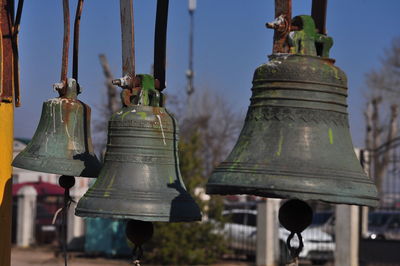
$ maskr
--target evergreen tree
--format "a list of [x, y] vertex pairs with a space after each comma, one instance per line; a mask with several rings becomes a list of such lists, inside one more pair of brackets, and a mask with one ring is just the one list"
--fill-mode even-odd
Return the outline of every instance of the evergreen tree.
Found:
[[[222, 233], [223, 222], [216, 220], [208, 220], [208, 221], [185, 223], [154, 223], [154, 235], [151, 241], [146, 244], [145, 260], [151, 263], [162, 265], [201, 265], [213, 263], [218, 259], [227, 251], [224, 237]], [[202, 160], [199, 153], [202, 148], [201, 140], [197, 132], [187, 139], [182, 139], [179, 144], [180, 156], [180, 169], [188, 192], [193, 196], [200, 207], [203, 214], [212, 213], [216, 217], [221, 217], [221, 213], [223, 208], [222, 200], [218, 197], [213, 197], [208, 201], [202, 201], [199, 196], [194, 193], [196, 188], [204, 187], [206, 179], [203, 175]]]

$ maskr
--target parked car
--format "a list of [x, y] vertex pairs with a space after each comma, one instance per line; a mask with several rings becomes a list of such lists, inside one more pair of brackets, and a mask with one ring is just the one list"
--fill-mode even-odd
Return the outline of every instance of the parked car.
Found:
[[[250, 257], [255, 256], [256, 248], [256, 242], [257, 228], [256, 224], [257, 218], [257, 210], [236, 209], [225, 211], [224, 210], [223, 215], [228, 217], [228, 221], [224, 226], [224, 233], [228, 239], [230, 248], [234, 251], [238, 253], [244, 254]], [[299, 256], [300, 258], [310, 260], [315, 264], [322, 263], [333, 259], [335, 244], [331, 236], [320, 229], [311, 227], [302, 233], [304, 245], [303, 249]], [[280, 226], [278, 227], [279, 235], [279, 242], [280, 258], [286, 258], [288, 255], [288, 251], [285, 244], [290, 232]], [[292, 239], [292, 246], [298, 246], [297, 238]]]
[[335, 216], [333, 212], [334, 211], [322, 211], [314, 213], [313, 218], [312, 225], [311, 223], [310, 228], [317, 228], [322, 231], [330, 235], [333, 239], [334, 242], [335, 238]]
[[377, 211], [375, 212], [370, 212], [368, 222], [368, 235], [370, 239], [379, 239], [396, 240], [400, 240], [400, 211]]

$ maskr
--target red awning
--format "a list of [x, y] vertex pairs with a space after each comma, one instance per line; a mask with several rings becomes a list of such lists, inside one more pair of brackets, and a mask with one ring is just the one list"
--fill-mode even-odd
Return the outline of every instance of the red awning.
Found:
[[39, 195], [63, 195], [65, 190], [61, 187], [57, 185], [39, 180], [38, 182], [27, 182], [15, 184], [12, 185], [12, 195], [15, 196], [17, 195], [19, 190], [23, 187], [26, 186], [30, 186], [34, 187], [38, 194]]

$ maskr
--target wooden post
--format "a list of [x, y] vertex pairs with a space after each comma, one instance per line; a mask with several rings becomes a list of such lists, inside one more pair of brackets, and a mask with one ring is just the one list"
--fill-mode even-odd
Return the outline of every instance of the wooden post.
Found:
[[[68, 230], [67, 233], [67, 244], [69, 250], [79, 250], [84, 247], [82, 246], [83, 242], [77, 240], [83, 237], [85, 233], [85, 228], [84, 219], [75, 215], [76, 204], [72, 204], [68, 210], [67, 225]], [[78, 202], [80, 198], [85, 194], [86, 189], [81, 187], [75, 186], [70, 191], [72, 199], [76, 202]]]
[[359, 206], [349, 205], [336, 205], [336, 220], [335, 233], [336, 237], [335, 260], [335, 265], [342, 266], [358, 266], [358, 262], [359, 230]]
[[258, 204], [257, 211], [257, 235], [256, 258], [256, 266], [274, 266], [278, 265], [279, 243], [278, 220], [279, 199], [267, 199], [266, 201]]
[[10, 17], [13, 11], [13, 0], [2, 0], [0, 6], [1, 39], [2, 49], [2, 71], [0, 84], [1, 88], [0, 103], [0, 145], [1, 149], [0, 156], [0, 240], [0, 266], [9, 266], [11, 258], [11, 227], [12, 205], [12, 169], [11, 164], [13, 157], [13, 132], [14, 116], [13, 93], [14, 89], [13, 84], [13, 58], [11, 36], [11, 32], [12, 26]]
[[34, 187], [30, 186], [25, 186], [18, 191], [18, 203], [17, 226], [17, 245], [20, 247], [28, 247], [33, 244], [34, 244], [35, 240], [35, 229], [36, 213], [36, 209], [37, 193]]

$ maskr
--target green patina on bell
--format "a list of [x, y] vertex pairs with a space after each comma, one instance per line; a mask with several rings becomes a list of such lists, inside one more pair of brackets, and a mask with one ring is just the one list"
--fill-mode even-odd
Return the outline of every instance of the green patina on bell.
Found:
[[317, 34], [313, 20], [308, 16], [299, 16], [292, 20], [301, 29], [290, 34], [291, 53], [287, 54], [274, 54], [270, 56], [270, 61], [256, 69], [253, 80], [251, 104], [248, 110], [244, 126], [234, 148], [226, 160], [215, 169], [207, 184], [207, 194], [248, 194], [266, 197], [289, 198], [304, 200], [320, 200], [325, 202], [376, 206], [378, 202], [376, 187], [371, 179], [366, 176], [354, 151], [349, 129], [346, 98], [347, 98], [347, 78], [343, 71], [334, 66], [334, 60], [328, 58], [332, 40], [329, 36]]
[[66, 93], [58, 98], [51, 99], [43, 103], [42, 113], [39, 124], [31, 141], [24, 150], [17, 155], [12, 164], [16, 167], [36, 171], [70, 176], [97, 177], [101, 167], [100, 163], [94, 154], [90, 131], [90, 107], [77, 99], [78, 89], [78, 85], [74, 79], [68, 79]]
[[[160, 92], [154, 88], [154, 78], [149, 75], [138, 75], [141, 84], [139, 88], [135, 88], [132, 94], [123, 89], [122, 95], [124, 99], [128, 94], [129, 101], [137, 104], [128, 104], [119, 111], [113, 114], [109, 121], [107, 149], [105, 155], [105, 161], [98, 178], [95, 183], [79, 201], [76, 210], [76, 215], [86, 217], [96, 217], [122, 219], [131, 219], [147, 221], [195, 221], [201, 219], [200, 209], [186, 190], [179, 170], [178, 149], [178, 128], [175, 120], [164, 107], [160, 107]], [[128, 101], [123, 99], [124, 104]]]

